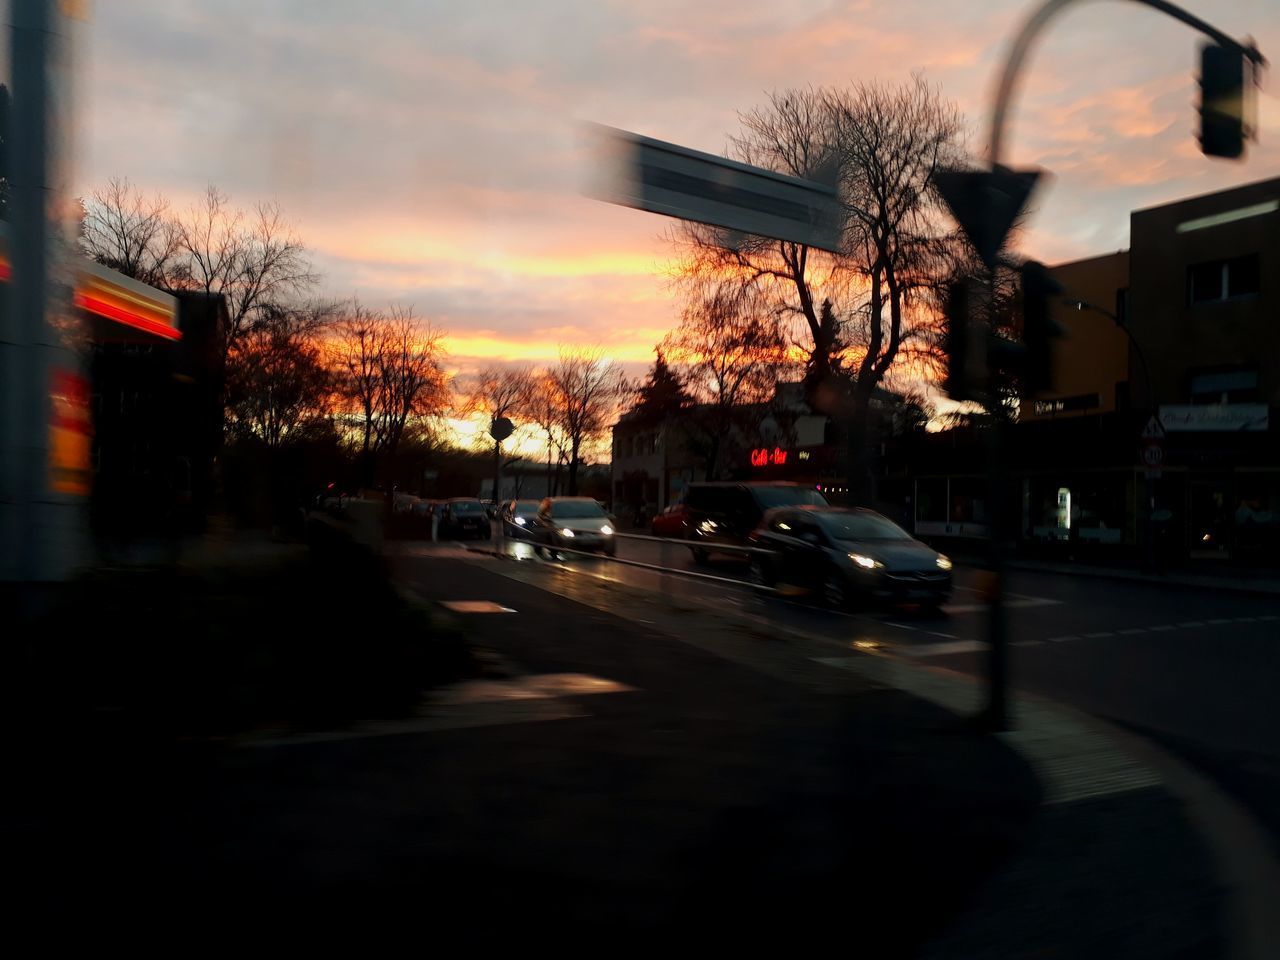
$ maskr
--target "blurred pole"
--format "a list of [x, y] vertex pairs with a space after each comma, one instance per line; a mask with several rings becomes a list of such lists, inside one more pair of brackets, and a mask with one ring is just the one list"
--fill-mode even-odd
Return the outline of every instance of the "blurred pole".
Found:
[[494, 476], [493, 499], [498, 532], [496, 546], [499, 551], [503, 549], [505, 531], [501, 516], [501, 500], [500, 496], [502, 473], [501, 450], [501, 441], [495, 439], [494, 446]]
[[72, 128], [70, 96], [71, 78], [69, 23], [57, 0], [11, 0], [10, 59], [12, 67], [12, 102], [8, 140], [10, 194], [8, 251], [12, 268], [0, 308], [0, 405], [0, 580], [23, 583], [65, 581], [87, 557], [87, 419], [73, 448], [73, 459], [83, 460], [85, 469], [72, 476], [55, 474], [53, 458], [66, 452], [55, 447], [54, 392], [57, 387], [60, 410], [68, 402], [87, 416], [87, 389], [77, 352], [78, 322], [71, 300], [74, 260], [70, 248], [66, 165]]
[[[983, 728], [994, 731], [1005, 731], [1011, 728], [1008, 713], [1008, 633], [1004, 594], [1004, 529], [1003, 518], [1006, 505], [1005, 488], [1007, 480], [1004, 461], [1005, 443], [1005, 419], [992, 371], [992, 378], [988, 383], [986, 403], [988, 422], [987, 429], [988, 479], [987, 502], [988, 537], [988, 579], [984, 591], [988, 605], [989, 631], [988, 645], [987, 702], [980, 718]], [[996, 329], [996, 277], [994, 267], [987, 272], [986, 330]]]

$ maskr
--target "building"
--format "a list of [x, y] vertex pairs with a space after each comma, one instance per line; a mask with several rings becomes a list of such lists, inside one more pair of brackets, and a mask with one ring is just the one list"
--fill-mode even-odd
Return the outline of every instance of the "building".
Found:
[[[1280, 528], [1280, 445], [1272, 417], [1280, 399], [1280, 178], [1133, 212], [1130, 251], [1058, 265], [1052, 272], [1064, 290], [1054, 316], [1067, 333], [1056, 345], [1054, 388], [1023, 402], [1008, 458], [1020, 495], [1008, 519], [1026, 552], [1122, 557], [1151, 544], [1162, 559], [1268, 562]], [[916, 532], [936, 536], [986, 536], [984, 456], [977, 437], [966, 431], [952, 431], [895, 452], [898, 463], [910, 463]]]

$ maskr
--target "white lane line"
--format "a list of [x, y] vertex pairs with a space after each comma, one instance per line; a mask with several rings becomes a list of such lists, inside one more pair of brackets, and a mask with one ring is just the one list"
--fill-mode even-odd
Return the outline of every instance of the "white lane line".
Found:
[[1240, 623], [1246, 623], [1257, 622], [1257, 618], [1245, 616], [1236, 618], [1235, 622]]
[[1232, 622], [1229, 618], [1222, 618], [1218, 619], [1210, 619], [1204, 622], [1208, 625], [1221, 625], [1228, 624]]
[[1280, 615], [1262, 615], [1257, 618], [1258, 621], [1263, 622], [1270, 622], [1280, 620]]
[[1164, 632], [1171, 631], [1177, 628], [1173, 625], [1158, 625], [1148, 628], [1153, 632]]
[[916, 633], [922, 633], [951, 640], [958, 640], [959, 638], [955, 635], [943, 632], [930, 630], [922, 627], [904, 623], [892, 621], [878, 621], [885, 625], [894, 627]]
[[976, 652], [987, 649], [988, 645], [984, 642], [972, 640], [958, 640], [950, 643], [937, 643], [899, 647], [899, 652], [912, 657], [917, 658]]
[[1136, 627], [1130, 628], [1122, 629], [1117, 632], [1121, 635], [1133, 635], [1147, 632], [1148, 628], [1144, 627]]
[[1083, 634], [1082, 638], [1090, 639], [1108, 637], [1115, 635], [1113, 631], [1100, 631]]
[[1011, 645], [1017, 647], [1028, 647], [1042, 645], [1046, 642], [1042, 640], [1016, 640], [1011, 642]]
[[1047, 638], [1046, 642], [1051, 643], [1058, 643], [1071, 641], [1079, 639], [1079, 635], [1063, 635], [1063, 636]]
[[1176, 624], [1177, 628], [1191, 628], [1204, 626], [1206, 625], [1204, 621], [1187, 621]]

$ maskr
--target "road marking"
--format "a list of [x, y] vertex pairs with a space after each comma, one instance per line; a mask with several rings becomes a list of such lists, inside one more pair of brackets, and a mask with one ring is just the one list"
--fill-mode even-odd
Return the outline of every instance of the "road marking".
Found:
[[1071, 641], [1079, 639], [1079, 636], [1075, 635], [1063, 635], [1063, 636], [1048, 638], [1046, 642], [1053, 643], [1058, 643]]
[[[1017, 597], [1005, 600], [1006, 609], [1021, 609], [1046, 606], [1059, 605], [1064, 601], [1049, 598], [1027, 597]], [[945, 604], [939, 609], [950, 614], [958, 614], [984, 612], [990, 607], [987, 603], [971, 603], [967, 604]]]
[[988, 644], [982, 641], [968, 640], [958, 640], [948, 643], [936, 643], [919, 645], [903, 646], [898, 648], [901, 653], [917, 658], [976, 652], [987, 649]]
[[1235, 622], [1242, 623], [1257, 622], [1257, 618], [1251, 617], [1245, 616], [1247, 617], [1238, 617]]
[[1191, 628], [1204, 626], [1206, 625], [1204, 621], [1186, 621], [1175, 625], [1180, 628]]
[[515, 609], [503, 606], [492, 601], [479, 601], [462, 600], [458, 601], [439, 601], [440, 605], [453, 612], [460, 613], [480, 614], [499, 613], [516, 613]]
[[1273, 621], [1280, 620], [1280, 615], [1262, 615], [1257, 618], [1259, 622], [1264, 621], [1269, 622]]
[[1018, 640], [1010, 642], [1012, 646], [1021, 647], [1028, 647], [1042, 645], [1046, 641], [1040, 640], [1036, 640]]
[[1090, 639], [1114, 636], [1115, 635], [1113, 631], [1098, 631], [1081, 635], [1085, 638]]
[[1121, 629], [1117, 632], [1121, 635], [1130, 635], [1139, 634], [1147, 632], [1148, 628], [1144, 627], [1136, 627], [1132, 628]]
[[1153, 632], [1164, 632], [1171, 631], [1176, 629], [1176, 625], [1158, 625], [1148, 628]]
[[1221, 625], [1228, 624], [1232, 622], [1229, 618], [1223, 618], [1219, 619], [1212, 619], [1205, 621], [1206, 625]]

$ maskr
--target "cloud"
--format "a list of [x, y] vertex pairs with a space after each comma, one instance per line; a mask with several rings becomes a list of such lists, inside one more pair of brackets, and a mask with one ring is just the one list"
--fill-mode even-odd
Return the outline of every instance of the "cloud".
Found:
[[[452, 331], [459, 357], [541, 357], [561, 336], [606, 343], [638, 364], [676, 316], [660, 219], [584, 199], [594, 159], [582, 136], [582, 120], [596, 120], [714, 151], [722, 149], [738, 118], [773, 88], [866, 81], [899, 82], [921, 69], [966, 111], [974, 150], [982, 148], [990, 93], [1010, 36], [1027, 12], [1025, 0], [962, 4], [939, 0], [790, 0], [645, 0], [481, 0], [468, 4], [431, 0], [273, 0], [207, 0], [200, 4], [135, 0], [95, 6], [82, 93], [81, 190], [118, 173], [184, 203], [213, 181], [245, 205], [266, 197], [279, 200], [315, 253], [334, 294], [411, 303]], [[1126, 244], [1129, 210], [1270, 175], [1280, 166], [1280, 100], [1269, 94], [1258, 100], [1262, 141], [1245, 164], [1215, 164], [1198, 155], [1194, 142], [1194, 38], [1185, 28], [1145, 9], [1112, 4], [1075, 7], [1055, 21], [1031, 57], [1010, 123], [1010, 158], [1054, 170], [1022, 241], [1027, 252], [1047, 260], [1111, 251]], [[1273, 0], [1220, 0], [1212, 15], [1229, 33], [1255, 35], [1264, 52], [1280, 48]]]

